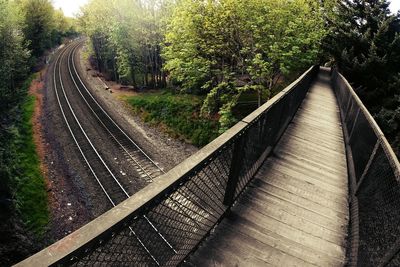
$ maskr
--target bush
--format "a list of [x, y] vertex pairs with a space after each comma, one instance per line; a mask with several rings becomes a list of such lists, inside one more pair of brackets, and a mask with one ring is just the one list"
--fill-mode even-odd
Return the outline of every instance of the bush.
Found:
[[[34, 111], [35, 101], [35, 97], [26, 95], [16, 107], [8, 112], [8, 118], [2, 117], [3, 121], [8, 120], [8, 122], [2, 125], [4, 128], [0, 134], [0, 173], [1, 177], [0, 190], [4, 198], [13, 202], [14, 206], [26, 225], [27, 229], [37, 234], [38, 237], [43, 234], [48, 223], [49, 217], [47, 202], [47, 195], [45, 183], [39, 167], [40, 162], [37, 154], [35, 144], [33, 140], [33, 133], [31, 119]], [[26, 92], [34, 75], [23, 85], [22, 91]], [[8, 207], [1, 207], [2, 209]]]
[[203, 118], [199, 116], [200, 110], [203, 100], [201, 97], [197, 96], [182, 94], [177, 95], [166, 91], [160, 91], [162, 92], [144, 93], [136, 96], [126, 97], [126, 101], [132, 106], [134, 111], [141, 116], [144, 121], [154, 125], [165, 126], [166, 130], [170, 135], [184, 139], [197, 146], [203, 146], [213, 140], [218, 136], [218, 121]]

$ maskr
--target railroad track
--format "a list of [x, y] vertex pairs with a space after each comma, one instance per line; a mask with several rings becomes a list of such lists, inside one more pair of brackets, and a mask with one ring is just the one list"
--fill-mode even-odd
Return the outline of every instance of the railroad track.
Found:
[[[101, 106], [89, 90], [79, 75], [74, 60], [77, 48], [81, 45], [81, 41], [68, 46], [60, 52], [56, 59], [53, 71], [54, 88], [58, 104], [67, 127], [80, 153], [93, 176], [111, 205], [114, 206], [130, 197], [128, 192], [121, 181], [118, 173], [109, 166], [84, 128], [75, 111], [67, 94], [61, 71], [62, 62], [66, 56], [68, 73], [74, 85], [74, 89], [80, 96], [98, 122], [129, 162], [134, 165], [141, 179], [150, 182], [156, 177], [164, 172], [121, 128]], [[176, 243], [173, 237], [164, 235], [160, 229], [164, 229], [167, 225], [163, 225], [144, 215], [137, 219], [134, 225], [129, 226], [125, 231], [136, 239], [143, 254], [147, 255], [148, 259], [156, 265], [161, 265], [168, 261], [169, 257], [178, 252], [174, 247]], [[207, 221], [209, 216], [202, 207], [205, 203], [200, 203], [193, 199], [193, 192], [185, 190], [170, 196], [166, 202], [167, 206], [176, 213], [176, 217], [181, 217], [191, 227], [197, 228], [198, 222]]]
[[126, 159], [134, 164], [141, 179], [145, 179], [147, 182], [151, 182], [156, 177], [164, 173], [164, 171], [139, 147], [111, 117], [98, 102], [89, 90], [81, 78], [76, 68], [74, 59], [76, 56], [76, 50], [82, 43], [78, 43], [71, 51], [68, 58], [68, 70], [78, 92], [88, 107], [99, 122], [109, 134], [111, 138], [120, 149], [122, 154], [126, 157]]
[[[63, 58], [67, 55], [68, 64], [68, 68], [70, 75], [74, 75], [71, 68], [74, 68], [75, 78], [80, 79], [71, 59], [80, 43], [70, 45], [60, 52], [56, 60], [53, 72], [53, 83], [58, 105], [65, 123], [81, 155], [100, 187], [112, 206], [114, 206], [130, 197], [127, 191], [112, 170], [107, 164], [98, 151], [83, 127], [71, 104], [66, 92], [61, 73], [61, 63]], [[90, 106], [92, 111], [99, 110], [103, 111], [102, 115], [96, 113], [96, 116], [115, 141], [125, 152], [127, 157], [131, 158], [133, 163], [142, 169], [143, 174], [148, 175], [147, 179], [153, 179], [154, 172], [150, 172], [146, 169], [148, 165], [144, 166], [143, 159], [139, 160], [135, 157], [139, 151], [157, 167], [162, 174], [163, 171], [126, 135], [97, 102], [80, 80], [81, 84], [87, 91], [86, 96], [91, 96], [92, 103], [98, 106]], [[153, 239], [159, 239], [164, 245], [162, 249], [171, 251], [171, 253], [176, 253], [172, 246], [147, 216], [143, 216], [139, 220], [135, 227], [140, 227], [140, 231], [152, 235]], [[133, 226], [129, 226], [127, 230], [136, 238], [141, 247], [156, 265], [160, 264], [151, 251], [151, 244], [147, 242], [148, 238], [140, 238]], [[117, 137], [126, 137], [126, 140], [118, 141]], [[107, 122], [101, 121], [101, 118], [108, 118]], [[115, 133], [117, 128], [122, 133]], [[89, 105], [90, 102], [86, 99], [85, 102]], [[75, 84], [79, 91], [77, 82]]]

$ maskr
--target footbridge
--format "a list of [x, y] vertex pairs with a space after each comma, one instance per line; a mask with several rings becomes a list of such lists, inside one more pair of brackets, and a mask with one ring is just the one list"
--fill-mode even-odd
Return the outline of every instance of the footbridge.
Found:
[[18, 266], [47, 266], [51, 265], [96, 266], [330, 266], [400, 266], [400, 164], [383, 134], [346, 79], [335, 70], [314, 66], [281, 92], [208, 145], [131, 197], [73, 233], [18, 264]]

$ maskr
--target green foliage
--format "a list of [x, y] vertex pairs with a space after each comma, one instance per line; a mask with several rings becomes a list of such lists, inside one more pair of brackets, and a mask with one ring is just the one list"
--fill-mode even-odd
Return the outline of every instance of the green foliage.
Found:
[[114, 1], [102, 0], [91, 0], [82, 10], [82, 15], [80, 18], [80, 25], [83, 31], [90, 39], [98, 69], [107, 74], [113, 79], [125, 84], [142, 85], [154, 87], [161, 87], [165, 86], [165, 76], [162, 70], [163, 63], [160, 54], [160, 44], [162, 40], [161, 27], [165, 6], [164, 1], [158, 0], [137, 1], [125, 0]]
[[[209, 118], [218, 111], [220, 116], [219, 121], [220, 126], [219, 129], [219, 134], [224, 132], [237, 122], [237, 119], [233, 115], [232, 110], [237, 103], [240, 96], [240, 88], [236, 87], [232, 81], [226, 82], [221, 82], [208, 93], [206, 99], [205, 99], [201, 108], [201, 113], [204, 118]], [[215, 108], [220, 107], [219, 111]]]
[[330, 31], [324, 43], [325, 50], [329, 53], [340, 70], [353, 83], [358, 93], [371, 112], [375, 114], [380, 126], [395, 147], [400, 137], [400, 127], [397, 121], [400, 91], [400, 14], [391, 14], [389, 8], [389, 1], [383, 0], [378, 1], [372, 0], [363, 1], [359, 0], [343, 0], [338, 2], [328, 15]]
[[23, 113], [21, 122], [15, 130], [15, 135], [16, 159], [14, 162], [17, 173], [13, 180], [15, 191], [16, 208], [21, 214], [24, 221], [27, 225], [28, 229], [40, 235], [43, 233], [48, 222], [49, 218], [47, 203], [47, 194], [43, 176], [41, 174], [39, 166], [39, 160], [36, 151], [35, 145], [33, 141], [33, 136], [31, 120], [34, 109], [35, 99], [33, 96], [28, 96], [22, 107]]
[[[1, 125], [3, 128], [0, 134], [0, 166], [2, 180], [0, 189], [2, 197], [13, 200], [16, 209], [25, 223], [28, 229], [40, 236], [44, 231], [49, 219], [49, 215], [47, 205], [47, 194], [44, 179], [41, 174], [39, 166], [39, 161], [34, 144], [31, 119], [34, 110], [35, 100], [34, 96], [25, 96], [21, 104], [12, 110], [13, 119], [9, 123]], [[25, 82], [21, 90], [26, 92], [33, 77]]]
[[400, 71], [400, 15], [390, 14], [388, 1], [347, 1], [339, 1], [336, 14], [335, 12], [330, 19], [331, 30], [325, 42], [326, 50], [331, 54], [340, 70], [355, 83], [357, 87], [361, 86], [363, 90], [362, 96], [368, 105], [382, 105], [386, 98], [392, 98], [396, 89], [388, 84], [395, 82], [396, 77]]
[[32, 52], [33, 56], [37, 57], [41, 56], [43, 52], [47, 49], [51, 47], [51, 33], [53, 28], [52, 26], [54, 9], [50, 1], [46, 0], [26, 0], [22, 2], [22, 9], [24, 16], [24, 32], [25, 36], [29, 41], [28, 47]]
[[23, 95], [21, 90], [15, 89], [20, 87], [21, 81], [25, 79], [28, 71], [27, 62], [30, 55], [24, 44], [24, 37], [22, 31], [22, 20], [23, 20], [18, 7], [15, 3], [4, 0], [0, 0], [0, 63], [0, 114], [4, 114], [13, 107], [21, 100]]
[[[71, 21], [65, 18], [60, 11], [55, 11], [50, 1], [44, 0], [0, 0], [0, 126], [0, 201], [0, 211], [6, 210], [10, 215], [15, 210], [19, 213], [29, 229], [40, 235], [48, 221], [47, 200], [47, 195], [43, 179], [41, 175], [32, 135], [32, 126], [30, 121], [34, 106], [34, 99], [26, 96], [31, 79], [26, 80], [30, 67], [35, 64], [36, 58], [42, 55], [44, 50], [60, 42], [61, 37], [73, 32]], [[5, 207], [4, 203], [11, 203]]]
[[41, 56], [45, 50], [49, 49], [56, 45], [61, 44], [62, 38], [65, 37], [76, 35], [73, 23], [71, 19], [66, 18], [60, 10], [55, 10], [50, 0], [21, 0], [17, 2], [23, 19], [23, 31], [28, 47], [31, 51], [33, 57], [32, 64], [36, 64], [35, 60]]
[[[288, 0], [242, 0], [202, 1], [183, 0], [178, 2], [171, 16], [168, 20], [163, 55], [166, 61], [165, 68], [169, 73], [171, 81], [185, 92], [208, 93], [203, 109], [203, 114], [218, 111], [221, 118], [221, 129], [225, 129], [234, 122], [231, 115], [231, 111], [242, 91], [255, 90], [259, 96], [259, 104], [261, 104], [263, 95], [269, 96], [277, 84], [281, 76], [288, 76], [295, 72], [304, 69], [317, 61], [321, 40], [325, 33], [321, 10], [320, 1]], [[230, 101], [221, 101], [221, 96], [226, 94]]]
[[171, 135], [185, 139], [197, 146], [202, 146], [208, 143], [218, 136], [218, 125], [217, 121], [208, 119], [201, 118], [199, 115], [199, 111], [202, 104], [202, 99], [199, 97], [182, 94], [177, 95], [167, 92], [163, 92], [161, 93], [144, 93], [137, 96], [127, 97], [126, 100], [133, 108], [137, 113], [141, 114], [144, 121], [161, 127], [166, 126], [166, 131]]

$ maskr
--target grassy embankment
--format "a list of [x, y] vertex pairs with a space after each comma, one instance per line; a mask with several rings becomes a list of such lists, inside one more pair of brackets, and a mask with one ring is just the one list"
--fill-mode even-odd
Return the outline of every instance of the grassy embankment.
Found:
[[218, 120], [213, 120], [201, 118], [199, 114], [200, 109], [203, 102], [203, 98], [198, 96], [182, 94], [175, 94], [165, 91], [158, 91], [142, 93], [134, 96], [126, 96], [122, 98], [132, 107], [134, 112], [139, 115], [147, 123], [158, 126], [174, 138], [179, 138], [187, 141], [197, 146], [204, 146], [218, 136]]
[[[34, 96], [26, 94], [19, 108], [19, 115], [12, 128], [12, 137], [10, 141], [12, 164], [10, 172], [10, 178], [11, 186], [16, 208], [20, 214], [28, 229], [41, 237], [49, 220], [49, 214], [47, 202], [47, 193], [44, 179], [41, 173], [39, 158], [36, 151], [36, 147], [33, 138], [32, 118], [34, 111], [36, 101]], [[35, 76], [33, 74], [24, 85], [23, 91], [27, 92], [30, 85]]]
[[[219, 130], [218, 118], [210, 119], [206, 119], [199, 116], [200, 109], [204, 100], [204, 96], [198, 96], [186, 94], [174, 94], [166, 90], [145, 92], [132, 96], [126, 96], [122, 97], [132, 108], [135, 113], [139, 115], [147, 123], [158, 126], [173, 137], [182, 139], [200, 147], [205, 145], [217, 137]], [[232, 110], [234, 115], [238, 121], [257, 109], [257, 95], [254, 91], [241, 94], [238, 105]], [[283, 79], [270, 94], [270, 98], [278, 93], [298, 77], [300, 73], [295, 73], [291, 77]]]

